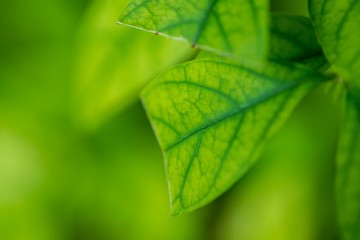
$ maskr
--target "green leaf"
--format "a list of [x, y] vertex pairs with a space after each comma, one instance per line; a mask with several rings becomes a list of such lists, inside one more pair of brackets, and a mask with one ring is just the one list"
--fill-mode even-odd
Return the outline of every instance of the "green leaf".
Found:
[[120, 29], [112, 22], [117, 18], [119, 8], [123, 8], [127, 4], [128, 0], [95, 0], [87, 12], [79, 32], [77, 50], [74, 96], [74, 115], [79, 125], [90, 130], [98, 128], [104, 122], [136, 100], [141, 88], [152, 78], [164, 69], [172, 65], [191, 58], [195, 51], [185, 44], [173, 41], [130, 29]]
[[118, 24], [121, 24], [170, 37], [179, 40], [187, 42], [195, 46], [196, 45], [203, 49], [227, 56], [246, 58], [258, 61], [265, 59], [267, 50], [267, 45], [268, 5], [267, 0], [190, 0], [133, 0], [133, 2], [129, 5], [120, 19]]
[[360, 109], [356, 107], [355, 102], [348, 96], [345, 106], [339, 141], [337, 157], [337, 177], [336, 181], [337, 199], [339, 221], [342, 228], [343, 240], [356, 240], [360, 239], [360, 161]]
[[208, 203], [220, 195], [236, 182], [249, 168], [255, 161], [261, 147], [264, 143], [284, 122], [299, 101], [314, 85], [319, 80], [328, 79], [321, 74], [308, 69], [291, 65], [286, 66], [275, 62], [270, 63], [265, 67], [258, 67], [241, 64], [217, 58], [209, 58], [182, 64], [168, 71], [149, 84], [142, 93], [142, 100], [165, 156], [165, 162], [171, 197], [171, 214], [175, 216], [200, 207]]
[[301, 16], [282, 14], [271, 14], [271, 29], [269, 55], [269, 59], [284, 60], [301, 63], [311, 68], [317, 69], [324, 68], [328, 65], [327, 61], [317, 40], [315, 32], [311, 22], [309, 18]]
[[[296, 63], [298, 63], [313, 69], [326, 69], [329, 65], [322, 51], [322, 49], [317, 40], [313, 26], [309, 18], [301, 16], [289, 15], [288, 14], [272, 13], [271, 16], [271, 29], [269, 53], [268, 59], [275, 60], [290, 61]], [[215, 55], [207, 51], [202, 51], [197, 56], [198, 59]]]
[[360, 30], [360, 1], [356, 0], [309, 0], [309, 9], [310, 15], [316, 29], [319, 40], [330, 63], [334, 65], [335, 70], [340, 74], [341, 78], [348, 82], [351, 88], [360, 89], [360, 46], [359, 42]]

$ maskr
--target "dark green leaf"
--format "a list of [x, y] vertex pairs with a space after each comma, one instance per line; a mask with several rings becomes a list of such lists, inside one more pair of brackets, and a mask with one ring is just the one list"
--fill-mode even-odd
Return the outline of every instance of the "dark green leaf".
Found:
[[309, 7], [310, 15], [318, 35], [319, 40], [330, 63], [334, 65], [335, 70], [340, 74], [341, 78], [348, 82], [351, 88], [357, 91], [360, 89], [360, 46], [359, 42], [360, 30], [360, 0], [309, 0]]
[[344, 240], [356, 240], [360, 239], [360, 115], [360, 111], [356, 107], [355, 103], [349, 96], [346, 101], [343, 120], [341, 128], [338, 150], [337, 157], [337, 187], [338, 213]]
[[271, 26], [270, 49], [269, 58], [277, 60], [286, 60], [301, 63], [311, 68], [319, 69], [328, 65], [321, 48], [317, 40], [314, 29], [309, 18], [301, 16], [282, 14], [271, 14]]

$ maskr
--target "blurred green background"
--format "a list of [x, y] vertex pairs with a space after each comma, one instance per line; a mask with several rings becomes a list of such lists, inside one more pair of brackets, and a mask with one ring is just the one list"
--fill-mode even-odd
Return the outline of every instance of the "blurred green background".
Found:
[[[116, 25], [116, 20], [128, 2], [127, 0], [40, 0], [36, 1], [18, 0], [1, 0], [0, 9], [0, 240], [76, 240], [150, 239], [287, 240], [301, 240], [338, 239], [334, 202], [334, 155], [338, 125], [339, 106], [332, 96], [334, 90], [329, 86], [320, 86], [303, 101], [287, 124], [268, 145], [257, 165], [226, 194], [208, 206], [189, 214], [176, 218], [169, 218], [169, 204], [162, 155], [137, 97], [139, 89], [152, 77], [175, 63], [191, 59], [195, 52], [189, 46], [157, 36]], [[272, 10], [306, 15], [306, 1], [275, 0], [271, 4]]]

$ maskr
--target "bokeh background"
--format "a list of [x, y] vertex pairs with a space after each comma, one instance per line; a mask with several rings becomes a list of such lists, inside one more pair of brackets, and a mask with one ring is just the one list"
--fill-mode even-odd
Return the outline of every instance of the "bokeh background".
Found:
[[[139, 89], [152, 77], [172, 65], [190, 59], [195, 53], [189, 46], [161, 37], [116, 25], [116, 21], [129, 0], [0, 0], [0, 240], [59, 240], [176, 239], [181, 240], [202, 239], [225, 240], [321, 240], [338, 239], [334, 197], [334, 156], [339, 119], [339, 105], [332, 86], [321, 86], [304, 99], [284, 128], [271, 140], [258, 163], [228, 192], [208, 206], [189, 214], [176, 218], [169, 218], [169, 203], [162, 156], [138, 98]], [[272, 10], [306, 15], [306, 0], [276, 0], [271, 3]]]

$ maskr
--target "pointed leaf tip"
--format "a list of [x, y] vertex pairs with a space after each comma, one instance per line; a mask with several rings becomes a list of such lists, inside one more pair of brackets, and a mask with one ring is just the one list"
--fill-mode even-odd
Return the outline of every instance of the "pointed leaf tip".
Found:
[[288, 66], [273, 62], [262, 68], [240, 64], [219, 58], [210, 58], [190, 62], [178, 66], [161, 75], [147, 86], [142, 94], [143, 103], [165, 156], [165, 163], [171, 198], [171, 216], [177, 216], [203, 206], [216, 198], [233, 185], [254, 163], [262, 146], [266, 141], [286, 120], [296, 105], [309, 90], [319, 81], [329, 78], [315, 71], [293, 65]]

